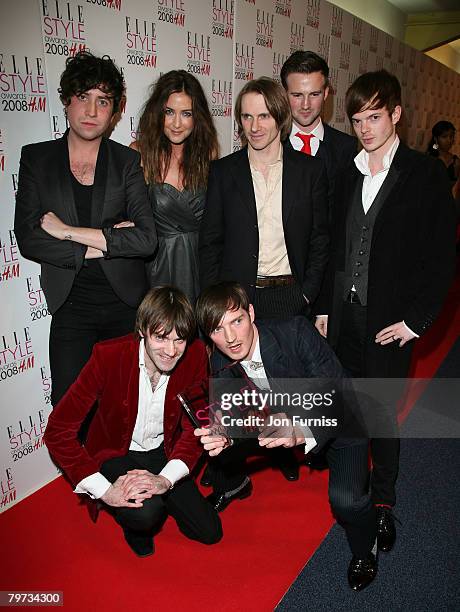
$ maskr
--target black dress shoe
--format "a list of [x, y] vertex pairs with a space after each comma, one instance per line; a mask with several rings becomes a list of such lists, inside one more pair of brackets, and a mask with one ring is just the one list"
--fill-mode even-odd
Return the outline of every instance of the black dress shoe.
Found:
[[132, 550], [136, 555], [140, 557], [144, 557], [152, 555], [154, 551], [153, 537], [140, 533], [125, 528], [123, 530], [125, 539], [128, 544]]
[[377, 573], [377, 557], [371, 552], [369, 552], [367, 557], [363, 559], [353, 556], [348, 567], [348, 581], [352, 590], [359, 591], [367, 587], [374, 579]]
[[242, 500], [250, 496], [253, 489], [252, 483], [249, 479], [248, 482], [239, 490], [235, 493], [230, 495], [226, 493], [212, 493], [206, 498], [211, 504], [217, 512], [221, 512], [227, 508], [227, 507], [233, 500], [238, 499]]
[[212, 485], [211, 475], [208, 466], [207, 466], [204, 471], [202, 476], [200, 480], [200, 484], [203, 486], [208, 487]]
[[395, 519], [391, 508], [379, 506], [376, 507], [377, 519], [377, 541], [378, 549], [384, 552], [390, 551], [393, 547], [396, 538]]
[[289, 481], [297, 481], [299, 478], [299, 466], [297, 463], [293, 463], [289, 462], [290, 463], [282, 463], [278, 464], [278, 466], [285, 479]]

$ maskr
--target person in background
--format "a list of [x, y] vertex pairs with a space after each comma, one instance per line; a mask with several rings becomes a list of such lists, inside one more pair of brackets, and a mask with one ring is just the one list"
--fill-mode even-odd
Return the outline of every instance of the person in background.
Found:
[[427, 153], [441, 160], [446, 167], [449, 179], [453, 186], [460, 175], [460, 160], [457, 155], [452, 154], [450, 150], [454, 143], [456, 130], [453, 124], [448, 121], [439, 121], [432, 127], [432, 136], [427, 149]]
[[329, 66], [323, 58], [312, 51], [305, 51], [297, 50], [283, 64], [280, 75], [282, 84], [287, 93], [292, 115], [292, 128], [284, 144], [297, 150], [322, 159], [326, 167], [329, 186], [329, 204], [331, 207], [336, 173], [348, 165], [357, 152], [357, 139], [328, 125], [322, 121], [321, 115], [324, 109], [324, 105], [330, 92], [329, 77]]
[[158, 250], [154, 259], [148, 263], [148, 275], [151, 286], [167, 283], [181, 288], [193, 304], [199, 292], [198, 253], [198, 233], [204, 206], [206, 184], [210, 161], [218, 157], [218, 143], [216, 131], [202, 86], [195, 77], [183, 70], [173, 70], [164, 74], [154, 83], [151, 94], [144, 107], [139, 123], [139, 139], [130, 145], [140, 152], [146, 181], [148, 185], [159, 241]]
[[41, 284], [52, 316], [49, 347], [53, 405], [57, 404], [90, 356], [95, 342], [129, 333], [133, 329], [136, 311], [148, 288], [145, 272], [144, 259], [153, 254], [157, 245], [155, 226], [138, 153], [105, 137], [119, 108], [124, 91], [124, 81], [121, 73], [109, 57], [98, 58], [85, 51], [67, 59], [59, 90], [69, 127], [61, 139], [23, 146], [20, 164], [14, 229], [22, 256], [41, 263]]

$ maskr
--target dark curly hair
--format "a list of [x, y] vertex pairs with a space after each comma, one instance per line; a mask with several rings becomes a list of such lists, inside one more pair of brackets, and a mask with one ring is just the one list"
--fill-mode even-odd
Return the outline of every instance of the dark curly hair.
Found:
[[66, 61], [66, 67], [61, 76], [58, 91], [61, 101], [65, 106], [69, 105], [72, 96], [81, 94], [92, 89], [99, 89], [109, 96], [113, 101], [113, 115], [119, 110], [121, 100], [125, 91], [125, 84], [121, 72], [110, 57], [106, 55], [100, 58], [86, 51], [77, 53], [72, 57], [68, 57]]

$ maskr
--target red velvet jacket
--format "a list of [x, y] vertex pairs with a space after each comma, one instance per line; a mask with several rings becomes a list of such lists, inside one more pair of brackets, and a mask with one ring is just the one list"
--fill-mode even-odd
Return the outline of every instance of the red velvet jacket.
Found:
[[[97, 343], [94, 347], [92, 355], [76, 380], [49, 416], [44, 439], [51, 455], [74, 485], [93, 473], [98, 472], [102, 463], [108, 459], [128, 454], [138, 410], [139, 368], [138, 358], [139, 342], [132, 335]], [[181, 459], [192, 470], [201, 454], [202, 448], [198, 440], [193, 434], [194, 426], [181, 408], [175, 395], [188, 387], [198, 383], [208, 376], [208, 361], [204, 344], [199, 340], [194, 340], [188, 347], [171, 375], [166, 392], [164, 412], [164, 449], [168, 459]], [[90, 426], [85, 446], [81, 445], [77, 437], [82, 422], [96, 400], [98, 407]]]

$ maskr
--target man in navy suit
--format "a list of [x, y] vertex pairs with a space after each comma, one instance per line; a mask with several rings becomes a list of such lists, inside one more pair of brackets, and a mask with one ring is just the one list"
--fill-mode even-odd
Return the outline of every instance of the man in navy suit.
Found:
[[329, 67], [324, 59], [312, 51], [299, 51], [294, 52], [283, 65], [281, 71], [281, 81], [287, 93], [293, 119], [291, 131], [284, 145], [322, 159], [326, 167], [329, 184], [329, 201], [331, 205], [335, 177], [338, 171], [347, 166], [357, 151], [357, 140], [353, 137], [327, 125], [321, 118], [325, 102], [330, 92], [329, 81]]
[[[354, 591], [365, 587], [374, 579], [377, 570], [376, 547], [376, 526], [375, 511], [367, 491], [368, 472], [366, 439], [331, 437], [335, 434], [343, 435], [344, 429], [333, 431], [313, 424], [287, 425], [282, 432], [273, 430], [268, 419], [261, 427], [258, 438], [233, 440], [226, 435], [213, 433], [204, 428], [195, 430], [205, 449], [219, 464], [218, 474], [214, 481], [215, 492], [208, 498], [217, 510], [223, 510], [233, 499], [243, 499], [251, 494], [251, 483], [245, 472], [244, 461], [247, 456], [257, 453], [260, 446], [269, 449], [303, 445], [306, 452], [314, 448], [324, 447], [330, 467], [329, 496], [332, 508], [340, 523], [344, 526], [353, 555], [348, 572], [349, 584]], [[277, 379], [318, 379], [339, 381], [343, 375], [341, 366], [333, 352], [306, 318], [301, 316], [282, 321], [254, 322], [254, 309], [241, 285], [225, 282], [210, 287], [200, 294], [196, 309], [197, 318], [203, 331], [213, 341], [215, 348], [211, 359], [215, 377], [242, 377], [245, 387], [252, 385], [260, 390], [275, 388]], [[304, 384], [299, 380], [298, 388]]]

